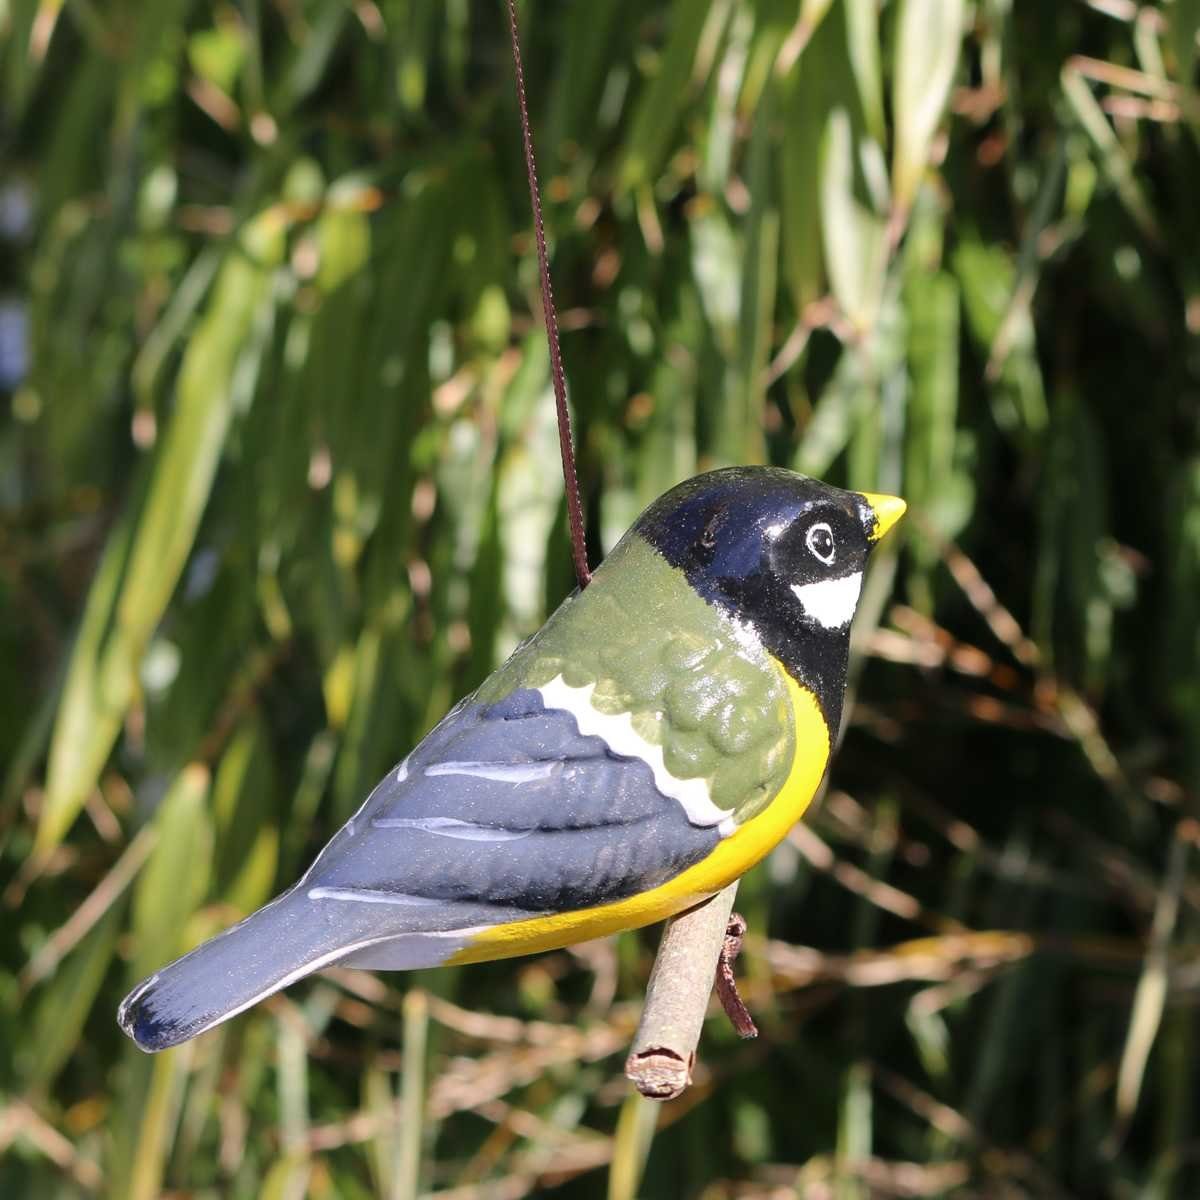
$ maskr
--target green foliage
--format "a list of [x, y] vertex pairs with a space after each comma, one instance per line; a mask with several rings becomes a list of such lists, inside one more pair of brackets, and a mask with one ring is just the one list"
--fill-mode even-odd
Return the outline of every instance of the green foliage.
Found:
[[194, 1044], [148, 1061], [115, 1029], [115, 1006], [130, 982], [290, 883], [379, 775], [534, 628], [572, 584], [503, 6], [455, 0], [172, 3], [10, 0], [0, 10], [0, 763], [0, 1196], [525, 1196], [987, 1195], [1196, 1196], [1195, 1032], [1200, 701], [1200, 110], [1197, 5], [926, 0], [666, 0], [524, 5], [527, 69], [594, 559], [653, 496], [699, 467], [766, 460], [911, 500], [905, 540], [873, 569], [847, 734], [823, 804], [740, 891], [751, 932], [741, 969], [763, 1038], [741, 1045], [718, 1017], [707, 1026], [696, 1088], [661, 1114], [626, 1096], [619, 1073], [654, 947], [652, 932], [541, 958], [405, 977], [342, 972], [303, 984]]

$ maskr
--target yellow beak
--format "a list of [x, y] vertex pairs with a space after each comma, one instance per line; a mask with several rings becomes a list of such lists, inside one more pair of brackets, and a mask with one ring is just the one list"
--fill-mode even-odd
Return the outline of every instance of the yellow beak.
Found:
[[876, 526], [868, 538], [872, 543], [881, 539], [903, 515], [907, 507], [906, 502], [901, 498], [884, 494], [860, 493], [870, 506], [876, 517]]

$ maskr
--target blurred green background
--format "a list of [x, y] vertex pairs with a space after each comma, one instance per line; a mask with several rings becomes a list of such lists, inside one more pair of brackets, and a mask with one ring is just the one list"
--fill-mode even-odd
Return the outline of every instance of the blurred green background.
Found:
[[119, 1035], [113, 1013], [130, 983], [290, 883], [378, 777], [573, 586], [503, 8], [491, 0], [0, 0], [0, 1196], [22, 1197], [697, 1197], [1200, 1196], [1200, 872], [1200, 95], [1195, 88], [1200, 2], [1118, 0], [543, 0], [522, 5], [528, 79], [594, 561], [654, 495], [704, 466], [764, 460], [910, 500], [905, 533], [871, 573], [843, 749], [817, 811], [741, 888], [751, 932], [739, 971], [763, 1037], [740, 1044], [719, 1014], [706, 1025], [695, 1088], [662, 1110], [629, 1099], [621, 1074], [657, 931], [528, 960], [408, 976], [340, 972], [304, 983], [195, 1043], [151, 1060]]

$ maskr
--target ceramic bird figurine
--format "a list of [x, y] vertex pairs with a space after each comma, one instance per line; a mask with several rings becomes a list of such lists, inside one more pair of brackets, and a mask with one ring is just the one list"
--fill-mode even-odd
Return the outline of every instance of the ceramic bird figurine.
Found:
[[674, 488], [646, 509], [581, 592], [571, 595], [543, 626], [383, 779], [295, 886], [243, 921], [162, 969], [135, 988], [120, 1006], [119, 1023], [142, 1049], [154, 1052], [195, 1037], [312, 972], [331, 965], [391, 970], [473, 962], [536, 952], [663, 920], [718, 892], [764, 857], [806, 810], [826, 770], [841, 718], [851, 627], [870, 551], [906, 509], [900, 498], [844, 491], [779, 468], [731, 468], [704, 474]]

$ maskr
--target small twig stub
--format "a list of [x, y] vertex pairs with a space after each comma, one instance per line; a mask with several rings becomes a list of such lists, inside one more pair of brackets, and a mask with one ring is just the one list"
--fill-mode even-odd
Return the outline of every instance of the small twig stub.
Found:
[[728, 920], [724, 942], [717, 964], [715, 980], [716, 990], [725, 1011], [739, 1036], [744, 1039], [757, 1037], [758, 1031], [753, 1019], [738, 990], [733, 970], [733, 965], [740, 952], [747, 925], [745, 919], [738, 913], [732, 912]]

